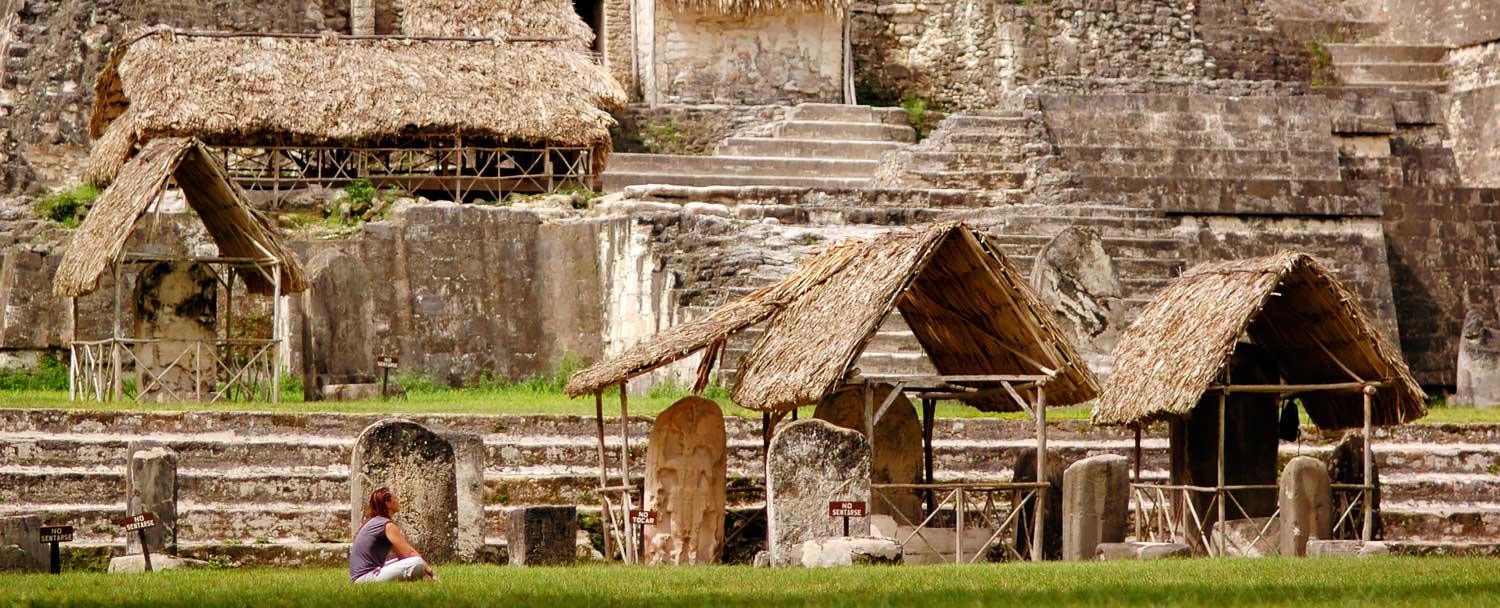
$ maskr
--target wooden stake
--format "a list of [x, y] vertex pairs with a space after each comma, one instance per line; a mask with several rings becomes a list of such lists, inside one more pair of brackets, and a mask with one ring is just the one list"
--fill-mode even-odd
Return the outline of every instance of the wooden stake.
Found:
[[[1045, 472], [1047, 436], [1046, 427], [1046, 407], [1045, 384], [1039, 384], [1036, 389], [1037, 400], [1035, 406], [1036, 437], [1037, 441], [1036, 480], [1039, 484], [1049, 484]], [[1042, 562], [1045, 556], [1043, 551], [1046, 499], [1050, 489], [1050, 484], [1046, 487], [1038, 487], [1034, 496], [1035, 506], [1033, 521], [1031, 556], [1034, 562]]]
[[620, 384], [620, 409], [621, 413], [620, 430], [622, 438], [621, 455], [622, 470], [621, 477], [624, 488], [623, 507], [626, 542], [626, 563], [634, 563], [635, 553], [633, 527], [629, 514], [632, 507], [629, 454], [628, 407], [628, 396], [627, 383], [623, 381]]
[[1374, 491], [1373, 468], [1372, 399], [1376, 389], [1372, 387], [1366, 387], [1363, 391], [1363, 412], [1364, 416], [1363, 429], [1364, 435], [1363, 448], [1363, 498], [1364, 502], [1363, 521], [1361, 536], [1362, 541], [1367, 542], [1371, 541], [1373, 536], [1373, 518], [1374, 514], [1373, 503]]
[[1225, 461], [1226, 413], [1227, 392], [1220, 392], [1218, 402], [1218, 414], [1217, 479], [1216, 496], [1218, 520], [1214, 528], [1214, 533], [1218, 540], [1219, 548], [1219, 556], [1225, 556], [1227, 548], [1227, 536], [1224, 531], [1226, 519], [1226, 499], [1224, 487], [1226, 483]]
[[1142, 459], [1142, 429], [1140, 425], [1135, 425], [1134, 430], [1134, 479], [1135, 483], [1141, 483]]
[[122, 303], [122, 278], [121, 263], [117, 260], [114, 265], [114, 290], [112, 342], [112, 349], [111, 347], [113, 375], [111, 401], [117, 401], [121, 399], [123, 390], [122, 383], [122, 357], [120, 352]]
[[[925, 483], [930, 484], [934, 483], [934, 463], [933, 436], [935, 424], [935, 414], [936, 400], [925, 397], [922, 401], [923, 409], [923, 438]], [[935, 495], [929, 488], [926, 492], [926, 500], [929, 514], [936, 510]]]
[[[597, 449], [599, 468], [599, 486], [602, 488], [608, 485], [607, 460], [605, 441], [605, 424], [603, 416], [602, 391], [595, 391], [596, 412]], [[604, 538], [605, 556], [614, 556], [612, 533], [611, 511], [607, 495], [601, 494], [601, 528]]]

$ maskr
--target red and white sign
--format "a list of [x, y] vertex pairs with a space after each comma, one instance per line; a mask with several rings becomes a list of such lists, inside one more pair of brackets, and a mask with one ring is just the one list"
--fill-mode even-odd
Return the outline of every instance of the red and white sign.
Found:
[[867, 516], [867, 504], [863, 501], [831, 501], [829, 504], [829, 517], [841, 517], [862, 518]]
[[630, 520], [633, 525], [655, 525], [657, 522], [657, 512], [649, 510], [640, 510], [630, 510]]
[[125, 532], [129, 532], [152, 528], [157, 525], [157, 519], [154, 513], [146, 512], [138, 515], [128, 516], [117, 523], [123, 528]]

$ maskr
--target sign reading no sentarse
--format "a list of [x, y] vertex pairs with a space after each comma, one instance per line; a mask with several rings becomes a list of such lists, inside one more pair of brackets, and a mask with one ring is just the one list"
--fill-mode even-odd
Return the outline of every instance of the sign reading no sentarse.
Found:
[[831, 501], [829, 504], [829, 517], [844, 517], [861, 518], [866, 517], [867, 511], [867, 506], [865, 501]]
[[59, 543], [72, 542], [74, 538], [74, 526], [61, 525], [63, 526], [42, 526], [40, 529], [40, 537], [39, 542], [44, 544], [51, 543]]
[[122, 527], [125, 532], [129, 532], [147, 529], [157, 526], [157, 519], [154, 513], [148, 512], [140, 514], [126, 517], [118, 521], [118, 525]]

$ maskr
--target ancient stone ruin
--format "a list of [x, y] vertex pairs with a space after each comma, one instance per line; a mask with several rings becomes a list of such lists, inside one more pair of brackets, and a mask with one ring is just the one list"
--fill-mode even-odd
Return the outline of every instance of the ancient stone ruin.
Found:
[[385, 419], [371, 425], [361, 433], [355, 445], [350, 464], [350, 499], [352, 507], [349, 534], [353, 534], [365, 518], [363, 511], [371, 493], [380, 487], [389, 487], [402, 503], [402, 510], [394, 517], [412, 545], [432, 563], [444, 563], [455, 558], [458, 541], [458, 492], [455, 473], [456, 461], [454, 448], [450, 442], [419, 423], [397, 419]]
[[[875, 437], [870, 441], [872, 453], [871, 483], [881, 484], [898, 483], [917, 483], [922, 480], [923, 462], [922, 426], [910, 401], [903, 395], [899, 395], [875, 425]], [[864, 411], [863, 397], [858, 392], [846, 391], [834, 395], [818, 404], [813, 418], [865, 434], [867, 427]], [[870, 506], [870, 514], [893, 516], [899, 512], [903, 517], [894, 521], [919, 522], [923, 520], [922, 497], [914, 490], [885, 489], [879, 492]], [[872, 402], [883, 404], [889, 398], [893, 387], [882, 382], [874, 387]]]
[[842, 520], [829, 516], [829, 502], [834, 501], [861, 501], [870, 503], [870, 445], [859, 432], [840, 428], [822, 420], [801, 420], [786, 425], [772, 438], [767, 467], [767, 511], [770, 563], [777, 566], [800, 563], [803, 543], [836, 537], [869, 535], [869, 522], [864, 518], [851, 520], [848, 535], [844, 530]]
[[646, 465], [644, 509], [655, 511], [657, 523], [645, 526], [644, 562], [683, 565], [716, 563], [723, 546], [726, 502], [726, 441], [723, 413], [715, 402], [695, 397], [687, 397], [677, 402], [655, 418], [649, 438]]

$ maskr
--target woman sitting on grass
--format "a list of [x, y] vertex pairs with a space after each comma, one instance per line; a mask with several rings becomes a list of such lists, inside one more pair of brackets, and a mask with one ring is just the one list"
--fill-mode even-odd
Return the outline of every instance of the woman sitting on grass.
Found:
[[[391, 518], [400, 510], [400, 502], [388, 487], [382, 487], [372, 492], [365, 510], [365, 520], [353, 539], [349, 557], [351, 580], [356, 583], [419, 580], [423, 578], [437, 580], [435, 572], [405, 538], [399, 527]], [[390, 552], [395, 552], [395, 558], [387, 559]]]

